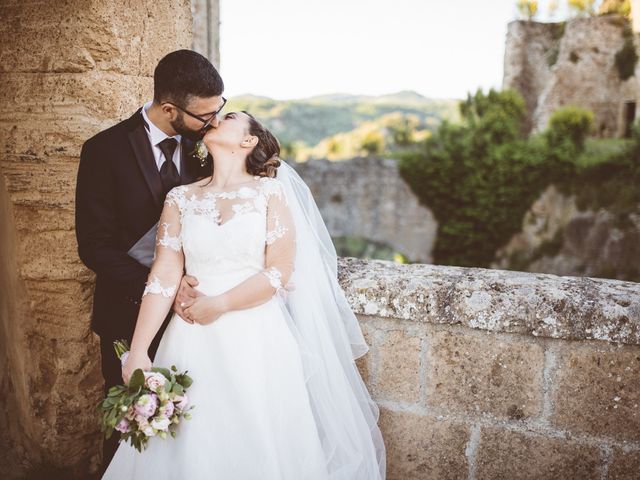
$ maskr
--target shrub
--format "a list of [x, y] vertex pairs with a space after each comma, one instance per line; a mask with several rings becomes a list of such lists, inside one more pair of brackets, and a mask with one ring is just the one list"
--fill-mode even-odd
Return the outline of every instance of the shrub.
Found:
[[550, 148], [554, 149], [561, 148], [569, 142], [570, 146], [577, 151], [584, 150], [584, 143], [589, 133], [592, 131], [594, 123], [594, 116], [591, 111], [583, 108], [572, 106], [567, 106], [558, 109], [551, 116], [545, 136]]
[[541, 134], [529, 137], [524, 132], [524, 101], [520, 95], [510, 90], [499, 92], [491, 90], [487, 95], [480, 90], [459, 105], [463, 123], [457, 126], [444, 121], [439, 128], [424, 144], [421, 150], [402, 154], [399, 165], [401, 174], [422, 202], [432, 210], [439, 224], [434, 256], [435, 263], [465, 266], [488, 266], [493, 261], [496, 250], [521, 228], [522, 218], [533, 202], [550, 182], [565, 183], [575, 176], [576, 164], [584, 147], [584, 141], [593, 121], [591, 112], [573, 107], [563, 108], [554, 114], [547, 129]]

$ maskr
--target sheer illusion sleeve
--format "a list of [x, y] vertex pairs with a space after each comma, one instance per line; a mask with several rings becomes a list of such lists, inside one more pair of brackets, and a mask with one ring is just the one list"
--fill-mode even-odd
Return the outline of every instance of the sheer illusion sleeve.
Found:
[[181, 187], [176, 187], [167, 194], [157, 230], [153, 263], [151, 267], [143, 294], [132, 345], [146, 350], [156, 334], [173, 303], [180, 282], [183, 275], [184, 261], [181, 239], [181, 230], [180, 209]]
[[295, 245], [296, 234], [293, 220], [282, 185], [276, 178], [266, 184], [267, 212], [265, 250], [265, 263], [263, 269], [235, 287], [224, 293], [228, 310], [235, 310], [249, 308], [263, 303], [271, 299], [274, 295], [283, 293], [293, 272], [295, 257]]

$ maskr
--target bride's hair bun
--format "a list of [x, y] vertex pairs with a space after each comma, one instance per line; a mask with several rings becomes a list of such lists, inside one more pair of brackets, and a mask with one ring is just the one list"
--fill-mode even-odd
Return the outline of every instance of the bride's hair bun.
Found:
[[258, 137], [258, 143], [247, 157], [246, 162], [247, 172], [253, 175], [272, 177], [276, 176], [277, 169], [281, 163], [279, 156], [280, 152], [280, 146], [278, 141], [275, 136], [255, 119], [252, 115], [245, 111], [242, 112], [249, 116], [249, 134]]
[[277, 168], [280, 166], [281, 162], [278, 154], [274, 154], [272, 157], [267, 160], [264, 164], [264, 176], [272, 177], [276, 177]]

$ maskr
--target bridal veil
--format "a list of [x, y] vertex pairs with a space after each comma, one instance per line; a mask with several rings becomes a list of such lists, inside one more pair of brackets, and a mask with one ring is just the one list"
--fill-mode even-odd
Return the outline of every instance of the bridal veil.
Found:
[[283, 160], [277, 172], [277, 178], [282, 182], [296, 230], [296, 253], [293, 273], [282, 303], [286, 319], [299, 346], [311, 405], [318, 428], [331, 480], [372, 480], [385, 478], [386, 454], [382, 436], [378, 427], [379, 409], [371, 397], [354, 361], [367, 352], [368, 348], [357, 319], [350, 307], [337, 278], [337, 255], [329, 234], [308, 186], [290, 165]]

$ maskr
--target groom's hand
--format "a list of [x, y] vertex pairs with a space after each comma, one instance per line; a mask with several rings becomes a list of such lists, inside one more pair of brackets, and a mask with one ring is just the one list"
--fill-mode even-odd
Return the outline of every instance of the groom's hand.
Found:
[[193, 324], [194, 320], [186, 318], [184, 310], [193, 304], [194, 301], [197, 297], [205, 295], [203, 293], [193, 288], [199, 284], [198, 280], [194, 276], [186, 275], [182, 277], [179, 289], [174, 301], [173, 308], [174, 312], [176, 313], [184, 320], [188, 323]]

